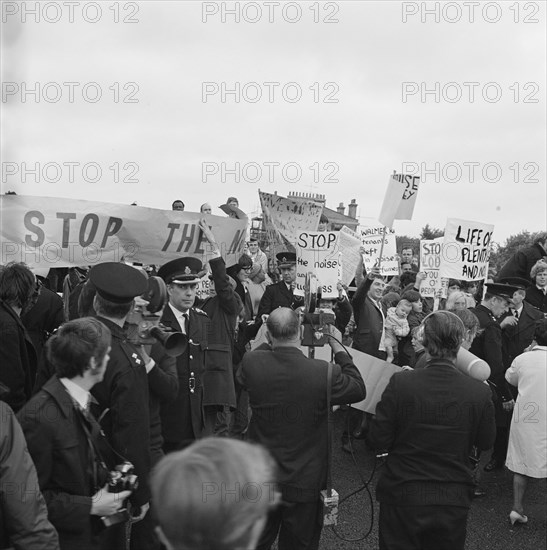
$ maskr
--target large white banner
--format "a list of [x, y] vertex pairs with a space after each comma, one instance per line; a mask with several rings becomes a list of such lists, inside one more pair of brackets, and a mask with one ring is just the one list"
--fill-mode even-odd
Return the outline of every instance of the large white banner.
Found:
[[491, 243], [494, 226], [479, 222], [449, 218], [447, 222], [442, 248], [440, 272], [441, 277], [453, 278], [461, 280], [475, 280], [487, 277]]
[[67, 199], [8, 195], [0, 197], [0, 207], [2, 214], [0, 233], [1, 256], [0, 263], [4, 264], [11, 261], [24, 262], [31, 266], [42, 267], [85, 266], [108, 261], [126, 261], [158, 265], [182, 256], [193, 256], [205, 261], [209, 260], [208, 243], [198, 225], [199, 220], [205, 217], [228, 265], [236, 263], [244, 247], [247, 221], [189, 212], [171, 211], [106, 203]]

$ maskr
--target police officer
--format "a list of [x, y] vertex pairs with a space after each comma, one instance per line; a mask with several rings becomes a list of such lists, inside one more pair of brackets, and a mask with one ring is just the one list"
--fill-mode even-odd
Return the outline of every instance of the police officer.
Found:
[[[96, 289], [96, 293], [93, 304], [98, 319], [108, 327], [112, 334], [112, 346], [109, 363], [103, 381], [95, 385], [91, 391], [98, 404], [91, 406], [95, 417], [100, 419], [108, 441], [117, 455], [120, 462], [127, 460], [133, 464], [140, 484], [130, 497], [130, 502], [135, 509], [133, 513], [134, 519], [142, 519], [148, 511], [150, 494], [147, 478], [150, 470], [149, 419], [149, 393], [147, 373], [156, 365], [148, 356], [142, 346], [138, 348], [128, 341], [123, 328], [126, 318], [133, 306], [135, 297], [144, 293], [147, 289], [147, 278], [141, 271], [121, 263], [108, 262], [94, 266], [90, 271], [89, 278]], [[123, 547], [124, 528], [112, 529], [112, 538], [105, 542], [104, 548]]]
[[202, 273], [202, 262], [194, 257], [183, 257], [164, 264], [157, 273], [166, 282], [169, 301], [162, 312], [161, 323], [188, 336], [188, 345], [184, 353], [177, 357], [177, 372], [179, 380], [179, 391], [176, 400], [162, 406], [161, 415], [165, 453], [183, 448], [202, 435], [203, 427], [203, 390], [202, 379], [205, 366], [205, 355], [207, 347], [207, 337], [210, 321], [206, 313], [194, 306], [198, 284]]
[[304, 305], [303, 297], [294, 295], [294, 291], [296, 278], [296, 254], [291, 252], [281, 252], [276, 255], [279, 270], [281, 274], [281, 280], [277, 283], [267, 286], [260, 302], [257, 314], [257, 321], [261, 323], [262, 315], [268, 315], [275, 309], [279, 307], [288, 307], [294, 309]]

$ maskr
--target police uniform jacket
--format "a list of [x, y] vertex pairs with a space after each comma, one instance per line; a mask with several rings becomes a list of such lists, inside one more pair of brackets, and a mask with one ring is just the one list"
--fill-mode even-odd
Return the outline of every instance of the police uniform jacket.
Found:
[[498, 321], [487, 307], [480, 304], [473, 308], [468, 309], [476, 315], [479, 321], [482, 331], [473, 341], [469, 351], [477, 356], [487, 362], [491, 370], [491, 375], [489, 379], [495, 386], [495, 392], [499, 399], [503, 402], [511, 400], [512, 396], [504, 377], [504, 369], [502, 351], [502, 330]]
[[0, 301], [0, 330], [1, 334], [0, 347], [0, 381], [9, 389], [9, 393], [4, 397], [4, 401], [16, 412], [27, 402], [31, 395], [36, 373], [36, 353], [31, 340], [19, 317], [7, 303]]
[[295, 296], [292, 289], [288, 288], [284, 281], [280, 281], [277, 283], [267, 286], [260, 302], [256, 318], [259, 323], [262, 315], [265, 314], [269, 315], [274, 310], [280, 307], [286, 307], [295, 309], [305, 304], [304, 303], [303, 297]]
[[225, 261], [221, 258], [215, 258], [210, 261], [216, 296], [207, 298], [201, 306], [208, 316], [210, 320], [207, 341], [207, 352], [205, 356], [205, 369], [203, 375], [203, 405], [224, 405], [236, 409], [236, 400], [232, 359], [236, 325], [240, 304], [226, 274]]
[[[523, 350], [532, 343], [534, 337], [536, 322], [544, 317], [542, 313], [525, 302], [523, 302], [523, 306], [520, 313], [517, 324], [513, 326], [507, 326], [502, 329], [502, 350], [504, 366], [504, 370], [508, 369], [515, 358], [525, 351]], [[508, 313], [502, 317], [500, 321], [504, 318], [512, 315], [512, 313]]]
[[91, 406], [94, 417], [99, 418], [109, 443], [118, 454], [116, 461], [117, 465], [127, 459], [133, 464], [139, 481], [138, 489], [131, 494], [130, 501], [136, 506], [140, 506], [150, 501], [150, 492], [148, 484], [148, 477], [150, 469], [150, 444], [149, 393], [148, 380], [144, 361], [133, 344], [128, 341], [122, 328], [108, 319], [97, 315], [97, 318], [109, 328], [112, 334], [110, 357], [103, 381], [95, 385], [90, 391], [99, 404]]
[[[188, 345], [184, 353], [176, 358], [177, 373], [179, 384], [179, 390], [176, 398], [172, 403], [162, 404], [161, 411], [162, 432], [165, 443], [171, 448], [178, 448], [189, 441], [200, 437], [203, 429], [203, 376], [205, 368], [206, 351], [208, 346], [209, 325], [210, 321], [206, 313], [194, 307], [188, 310], [189, 320], [187, 329]], [[181, 328], [171, 308], [166, 304], [160, 322], [176, 331], [180, 332]]]
[[17, 415], [23, 429], [30, 454], [35, 464], [41, 490], [47, 504], [49, 520], [58, 531], [61, 550], [91, 550], [99, 547], [98, 535], [103, 528], [99, 517], [90, 515], [93, 494], [106, 483], [107, 470], [100, 466], [99, 460], [85, 431], [87, 428], [89, 436], [103, 458], [108, 454], [108, 449], [102, 440], [99, 426], [91, 414], [86, 417], [77, 409], [70, 395], [55, 375], [44, 386], [26, 405]]
[[[298, 347], [279, 347], [272, 350], [266, 343], [259, 348], [247, 353], [238, 372], [238, 380], [249, 393], [252, 416], [249, 428], [249, 438], [264, 445], [272, 454], [278, 465], [278, 482], [285, 500], [289, 502], [312, 502], [317, 500], [326, 483], [327, 457], [327, 361], [307, 358]], [[335, 357], [336, 363], [333, 367], [331, 401], [332, 405], [359, 402], [366, 397], [365, 383], [351, 359], [345, 352], [338, 352]]]

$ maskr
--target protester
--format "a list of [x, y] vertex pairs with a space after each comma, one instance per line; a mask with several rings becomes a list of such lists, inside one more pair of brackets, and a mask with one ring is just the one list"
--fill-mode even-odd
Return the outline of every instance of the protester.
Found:
[[279, 499], [275, 486], [275, 465], [270, 455], [263, 447], [230, 439], [204, 438], [182, 451], [172, 453], [164, 458], [154, 470], [152, 478], [152, 493], [155, 501], [159, 503], [157, 511], [161, 539], [168, 550], [202, 550], [206, 549], [251, 550], [255, 548], [259, 536], [265, 524], [268, 512], [277, 506]]
[[466, 296], [464, 292], [460, 291], [454, 291], [448, 296], [444, 305], [444, 309], [451, 311], [455, 311], [469, 308], [468, 307], [468, 301]]
[[204, 214], [212, 214], [212, 206], [208, 203], [203, 203], [200, 208], [200, 212]]
[[524, 500], [529, 478], [545, 479], [547, 475], [547, 430], [545, 413], [547, 402], [547, 318], [537, 321], [535, 336], [536, 345], [531, 350], [517, 357], [505, 374], [507, 381], [518, 387], [518, 395], [513, 412], [506, 465], [514, 474], [513, 483], [513, 506], [509, 516], [511, 524], [529, 522], [524, 509]]
[[245, 323], [250, 322], [253, 318], [253, 308], [251, 298], [247, 286], [247, 282], [253, 267], [252, 261], [247, 254], [243, 254], [238, 260], [238, 262], [227, 269], [227, 274], [235, 281], [236, 285], [235, 291], [239, 296], [244, 307], [243, 320]]
[[233, 348], [236, 335], [237, 318], [240, 310], [240, 300], [236, 294], [234, 281], [227, 275], [225, 263], [220, 253], [220, 249], [213, 234], [207, 225], [203, 218], [200, 222], [200, 227], [211, 248], [212, 257], [209, 261], [214, 292], [214, 296], [207, 297], [200, 306], [210, 319], [209, 331], [207, 340], [208, 348], [203, 376], [204, 435], [227, 436], [230, 422], [230, 414], [236, 407], [236, 398], [233, 368]]
[[[38, 479], [35, 467], [27, 448], [26, 442], [21, 428], [11, 408], [2, 399], [8, 390], [0, 382], [0, 549], [27, 550], [60, 550], [57, 532], [48, 519], [48, 510], [43, 496], [39, 488]], [[32, 498], [29, 498], [28, 488], [32, 488]]]
[[547, 317], [547, 260], [538, 260], [531, 269], [530, 276], [533, 284], [527, 288], [525, 300], [540, 311]]
[[161, 407], [161, 418], [164, 441], [164, 449], [166, 453], [181, 449], [203, 435], [203, 377], [210, 321], [206, 313], [194, 306], [198, 286], [202, 273], [202, 264], [200, 260], [190, 257], [182, 257], [166, 263], [159, 269], [158, 274], [166, 283], [169, 302], [164, 308], [160, 321], [164, 325], [172, 330], [186, 334], [188, 338], [188, 345], [184, 353], [178, 356], [176, 361], [179, 384], [179, 391], [176, 400]]
[[178, 199], [179, 200], [175, 200], [172, 204], [172, 210], [175, 211], [184, 211], [185, 209], [185, 205], [183, 201]]
[[265, 253], [260, 249], [259, 244], [257, 240], [252, 237], [247, 244], [247, 248], [248, 254], [252, 260], [254, 264], [259, 264], [266, 275], [268, 268], [268, 259]]
[[21, 316], [32, 305], [36, 290], [36, 282], [34, 274], [25, 264], [12, 262], [0, 268], [0, 382], [8, 388], [9, 392], [3, 399], [16, 413], [27, 402], [31, 395], [37, 368], [37, 358], [33, 344], [21, 320]]
[[[289, 308], [283, 307], [272, 311], [266, 322], [268, 343], [244, 356], [239, 376], [240, 382], [249, 392], [252, 415], [249, 430], [249, 439], [263, 444], [272, 454], [279, 467], [278, 480], [285, 506], [272, 512], [256, 549], [269, 550], [279, 533], [278, 550], [291, 550], [297, 548], [317, 549], [322, 527], [323, 508], [319, 493], [327, 484], [327, 362], [308, 358], [300, 351], [300, 322], [297, 314]], [[329, 344], [335, 356], [336, 365], [333, 370], [331, 405], [358, 402], [365, 398], [365, 385], [350, 357], [336, 340], [341, 340], [342, 335], [333, 325], [327, 325], [326, 331], [335, 338], [329, 338]]]
[[[426, 315], [424, 311], [423, 300], [420, 295], [416, 290], [407, 290], [402, 295], [401, 299], [407, 300], [411, 304], [412, 308], [407, 317], [407, 321], [409, 326], [410, 332], [421, 324]], [[411, 334], [403, 337], [399, 340], [397, 364], [401, 366], [406, 365], [413, 367], [416, 361], [414, 349], [412, 345], [412, 339]]]
[[252, 318], [253, 320], [256, 316], [260, 302], [268, 285], [267, 277], [260, 264], [254, 263], [249, 273], [249, 277], [246, 283], [246, 287], [249, 295], [252, 311]]
[[[464, 336], [463, 323], [451, 312], [439, 311], [429, 315], [423, 322], [424, 329], [423, 344], [431, 358], [426, 368], [396, 374], [392, 376], [376, 409], [376, 415], [369, 431], [369, 440], [379, 452], [387, 452], [387, 459], [379, 478], [376, 493], [380, 505], [379, 534], [381, 550], [422, 549], [464, 550], [467, 518], [473, 490], [469, 452], [472, 444], [484, 450], [491, 447], [495, 434], [494, 411], [488, 387], [480, 382], [461, 374], [454, 366], [457, 353]], [[458, 414], [443, 414], [439, 411], [458, 411]]]
[[88, 410], [91, 388], [103, 379], [110, 356], [111, 332], [105, 325], [93, 318], [83, 318], [65, 323], [54, 336], [48, 340], [46, 348], [49, 361], [54, 365], [56, 373], [18, 414], [38, 476], [40, 488], [44, 495], [48, 506], [48, 516], [58, 532], [61, 550], [88, 550], [100, 548], [104, 527], [100, 518], [115, 515], [124, 505], [124, 500], [132, 494], [129, 490], [113, 493], [108, 491], [108, 473], [115, 466], [99, 426]]
[[535, 241], [533, 245], [519, 249], [501, 268], [497, 274], [498, 279], [510, 277], [517, 277], [525, 279], [529, 279], [533, 283], [533, 278], [530, 273], [532, 268], [538, 261], [547, 257], [547, 233], [544, 233]]

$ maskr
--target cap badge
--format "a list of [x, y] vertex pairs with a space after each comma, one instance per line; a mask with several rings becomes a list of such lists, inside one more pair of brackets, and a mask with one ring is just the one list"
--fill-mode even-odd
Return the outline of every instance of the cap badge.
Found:
[[186, 265], [184, 272], [186, 274], [191, 274], [191, 270], [188, 265], [187, 267]]

